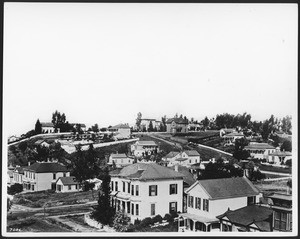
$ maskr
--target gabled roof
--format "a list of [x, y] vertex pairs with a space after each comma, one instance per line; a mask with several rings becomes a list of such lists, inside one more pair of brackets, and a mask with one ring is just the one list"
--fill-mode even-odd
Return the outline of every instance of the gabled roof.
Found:
[[200, 156], [200, 154], [195, 150], [185, 150], [184, 152], [189, 156]]
[[110, 128], [111, 129], [116, 129], [125, 128], [130, 129], [129, 125], [125, 124], [119, 124], [117, 125], [116, 125]]
[[153, 141], [137, 141], [137, 144], [141, 145], [150, 146], [157, 146], [157, 144]]
[[177, 124], [184, 124], [188, 125], [188, 121], [186, 118], [186, 120], [182, 118], [171, 118], [167, 120], [166, 123], [167, 124], [171, 124], [173, 121]]
[[117, 176], [126, 178], [130, 179], [147, 180], [169, 179], [181, 179], [185, 176], [184, 175], [173, 170], [169, 168], [159, 165], [155, 163], [137, 163], [125, 167], [121, 169], [120, 170], [119, 172], [115, 171], [111, 172], [111, 176]]
[[166, 158], [172, 158], [178, 155], [180, 152], [172, 151], [170, 152], [165, 156], [163, 157]]
[[56, 182], [57, 183], [60, 179], [62, 183], [64, 185], [73, 185], [80, 184], [75, 180], [77, 179], [73, 176], [69, 176], [71, 177], [59, 177]]
[[292, 153], [288, 151], [275, 151], [275, 152], [268, 154], [271, 156], [292, 156]]
[[187, 192], [189, 191], [198, 184], [206, 191], [209, 196], [211, 200], [215, 200], [220, 199], [229, 198], [254, 196], [259, 194], [259, 190], [245, 177], [234, 177], [230, 178], [212, 179], [203, 180], [199, 180], [187, 190]]
[[275, 147], [273, 147], [273, 146], [266, 143], [255, 143], [251, 144], [247, 145], [249, 146], [245, 146], [245, 149], [275, 149]]
[[[196, 180], [194, 178], [192, 173], [190, 173], [189, 169], [186, 167], [179, 165], [176, 166], [177, 168], [178, 166], [178, 172], [184, 175], [183, 181], [190, 186], [196, 182]], [[172, 166], [173, 167], [169, 167], [174, 170], [175, 170], [175, 166]]]
[[250, 205], [233, 211], [230, 210], [216, 217], [220, 219], [227, 217], [230, 222], [240, 224], [238, 225], [248, 226], [254, 223], [261, 231], [271, 231], [270, 224], [271, 221], [268, 222], [272, 216], [273, 212], [271, 209], [263, 206], [254, 205]]
[[43, 143], [50, 144], [45, 141], [46, 140], [41, 139], [39, 140], [38, 140], [33, 144], [35, 145], [39, 145]]
[[63, 165], [59, 163], [55, 162], [37, 162], [33, 164], [26, 169], [24, 170], [36, 172], [37, 173], [60, 172], [69, 172], [69, 170]]
[[54, 127], [54, 124], [50, 122], [41, 122], [41, 126], [44, 127]]
[[24, 169], [27, 169], [27, 167], [23, 167], [17, 166], [14, 170], [14, 172], [16, 172], [20, 174], [24, 174]]

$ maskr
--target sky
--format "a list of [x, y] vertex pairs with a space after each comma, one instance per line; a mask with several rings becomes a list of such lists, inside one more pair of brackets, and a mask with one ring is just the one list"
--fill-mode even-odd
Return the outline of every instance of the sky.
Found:
[[3, 125], [6, 135], [19, 135], [33, 129], [37, 118], [42, 122], [49, 122], [55, 110], [66, 114], [67, 120], [73, 123], [97, 124], [101, 127], [123, 123], [134, 124], [138, 111], [143, 117], [160, 119], [165, 115], [171, 119], [176, 113], [202, 120], [206, 115], [210, 118], [223, 113], [236, 114], [246, 112], [251, 114], [253, 120], [265, 120], [273, 113], [278, 119], [290, 114], [296, 117], [297, 105], [297, 58], [298, 10], [296, 4], [130, 4], [105, 3], [4, 3], [4, 10]]

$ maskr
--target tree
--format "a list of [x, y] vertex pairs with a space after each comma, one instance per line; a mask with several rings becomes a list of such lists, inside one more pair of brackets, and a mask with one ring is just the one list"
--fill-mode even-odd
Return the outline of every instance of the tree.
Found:
[[102, 182], [99, 193], [98, 203], [91, 215], [94, 219], [101, 223], [105, 225], [112, 225], [115, 213], [115, 209], [111, 206], [110, 199], [110, 195], [111, 191], [110, 188], [110, 184], [111, 178], [108, 171], [108, 168], [105, 168], [104, 172], [101, 178]]
[[140, 111], [137, 115], [136, 124], [138, 130], [140, 130], [142, 115]]
[[244, 150], [244, 147], [248, 145], [249, 143], [247, 139], [245, 138], [239, 138], [241, 139], [236, 139], [235, 144], [235, 150], [233, 154], [233, 157], [239, 160], [244, 159], [248, 159], [246, 158], [250, 157], [250, 153], [248, 151]]
[[282, 150], [280, 151], [287, 151], [291, 152], [292, 150], [292, 145], [291, 141], [287, 140], [285, 140], [282, 144], [280, 149]]
[[40, 119], [38, 119], [35, 125], [35, 134], [41, 134], [42, 132], [42, 126], [39, 120]]
[[204, 120], [201, 121], [201, 123], [202, 123], [204, 128], [207, 128], [209, 125], [209, 121], [208, 117], [205, 117]]
[[126, 232], [128, 229], [130, 225], [130, 217], [129, 217], [125, 214], [123, 210], [118, 210], [120, 211], [117, 211], [113, 220], [113, 225], [114, 229], [118, 232]]
[[270, 126], [268, 120], [265, 120], [262, 126], [262, 133], [261, 131], [262, 137], [265, 141], [266, 140], [268, 139], [269, 135], [271, 132]]
[[26, 148], [27, 150], [28, 145], [27, 141], [23, 141], [19, 143], [18, 148], [23, 152], [25, 152]]
[[10, 198], [7, 198], [7, 212], [11, 209], [12, 205], [12, 200], [11, 202]]
[[291, 133], [292, 127], [292, 121], [291, 123], [292, 118], [291, 116], [287, 116], [283, 118], [282, 121], [282, 130], [286, 133], [291, 134], [292, 132]]
[[154, 130], [153, 125], [151, 120], [148, 127], [148, 132], [153, 132]]
[[7, 193], [10, 195], [16, 195], [14, 194], [19, 193], [23, 191], [23, 185], [21, 184], [15, 183], [17, 184], [14, 184], [9, 187], [8, 186]]
[[98, 124], [95, 124], [95, 125], [91, 127], [91, 130], [94, 132], [99, 132], [99, 128]]

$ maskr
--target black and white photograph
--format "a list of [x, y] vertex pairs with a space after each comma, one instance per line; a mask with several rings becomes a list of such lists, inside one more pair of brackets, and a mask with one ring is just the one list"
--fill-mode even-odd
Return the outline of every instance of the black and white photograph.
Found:
[[253, 236], [282, 237], [298, 235], [298, 19], [298, 5], [294, 3], [168, 3], [51, 2], [5, 2], [3, 6], [3, 70], [2, 163], [2, 237], [80, 237], [87, 236], [108, 237], [149, 236], [194, 237]]

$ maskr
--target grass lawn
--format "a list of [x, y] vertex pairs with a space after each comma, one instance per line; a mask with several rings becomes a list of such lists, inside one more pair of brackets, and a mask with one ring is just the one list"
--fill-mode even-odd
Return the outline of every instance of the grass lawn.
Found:
[[93, 230], [95, 230], [95, 228], [90, 226], [89, 225], [85, 223], [84, 219], [84, 215], [72, 215], [68, 216], [61, 217], [59, 218], [66, 219], [67, 219], [77, 224], [81, 225], [85, 227], [90, 228]]
[[202, 160], [206, 161], [212, 158], [224, 157], [228, 159], [228, 160], [231, 159], [235, 159], [231, 156], [226, 154], [210, 149], [199, 146], [200, 147], [195, 147], [194, 149], [199, 153]]
[[291, 168], [284, 168], [272, 166], [266, 165], [262, 165], [262, 164], [259, 166], [260, 170], [267, 171], [282, 173], [287, 173], [291, 174]]
[[46, 191], [32, 192], [19, 194], [14, 196], [13, 203], [22, 205], [30, 207], [41, 207], [43, 206], [45, 202], [50, 202], [46, 205], [49, 207], [51, 206], [62, 205], [66, 205], [83, 203], [97, 200], [97, 194], [98, 193], [94, 192], [94, 199], [91, 191], [85, 192], [77, 192], [57, 193], [53, 192], [53, 191], [48, 190]]

